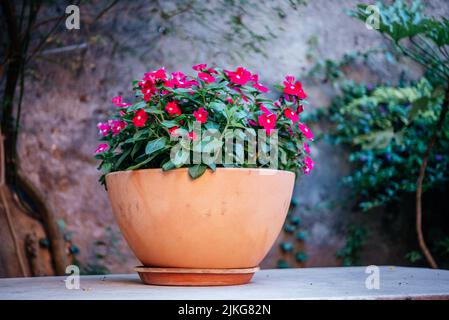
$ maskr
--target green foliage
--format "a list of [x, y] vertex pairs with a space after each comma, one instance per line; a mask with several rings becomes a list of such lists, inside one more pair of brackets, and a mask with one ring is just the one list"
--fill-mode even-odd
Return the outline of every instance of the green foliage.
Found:
[[[379, 10], [380, 20], [378, 31], [391, 39], [396, 47], [403, 53], [425, 67], [431, 75], [436, 76], [437, 80], [442, 80], [447, 82], [449, 78], [449, 53], [447, 49], [449, 45], [449, 21], [445, 18], [439, 19], [425, 16], [425, 5], [419, 0], [412, 1], [411, 5], [405, 0], [395, 0], [392, 4], [384, 5], [379, 2], [375, 4]], [[365, 22], [372, 13], [367, 4], [359, 4], [356, 9], [350, 12], [351, 15]]]
[[342, 265], [347, 266], [356, 265], [360, 263], [360, 254], [367, 239], [368, 235], [367, 230], [363, 227], [358, 227], [353, 225], [349, 225], [346, 231], [346, 241], [345, 246], [337, 251], [336, 256], [342, 260]]
[[[424, 151], [441, 108], [443, 93], [432, 86], [425, 78], [417, 83], [402, 87], [380, 86], [376, 88], [368, 88], [364, 85], [346, 81], [342, 86], [342, 95], [335, 98], [330, 107], [322, 116], [328, 118], [333, 127], [328, 131], [330, 141], [346, 146], [350, 151], [349, 160], [353, 165], [352, 173], [344, 178], [344, 183], [349, 186], [364, 211], [399, 199], [405, 193], [416, 192], [416, 180]], [[446, 123], [429, 161], [424, 187], [424, 191], [433, 188], [449, 179], [449, 118]]]

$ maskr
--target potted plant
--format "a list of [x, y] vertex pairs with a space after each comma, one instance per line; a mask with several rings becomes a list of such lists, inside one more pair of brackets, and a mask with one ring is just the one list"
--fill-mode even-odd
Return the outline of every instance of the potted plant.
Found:
[[164, 68], [146, 73], [141, 81], [132, 82], [137, 103], [125, 103], [120, 95], [112, 100], [116, 107], [110, 120], [98, 124], [102, 142], [96, 150], [96, 158], [102, 161], [99, 167], [103, 173], [100, 180], [106, 186], [116, 219], [127, 242], [143, 266], [136, 269], [145, 283], [173, 285], [217, 285], [245, 283], [249, 281], [258, 265], [272, 246], [282, 227], [290, 203], [296, 173], [310, 173], [313, 166], [307, 141], [313, 138], [311, 130], [299, 120], [306, 94], [300, 82], [288, 75], [282, 86], [277, 86], [283, 93], [277, 101], [261, 96], [269, 90], [259, 82], [258, 75], [240, 67], [233, 71], [211, 68], [204, 64], [193, 66], [196, 76], [188, 76], [179, 71], [168, 74]]

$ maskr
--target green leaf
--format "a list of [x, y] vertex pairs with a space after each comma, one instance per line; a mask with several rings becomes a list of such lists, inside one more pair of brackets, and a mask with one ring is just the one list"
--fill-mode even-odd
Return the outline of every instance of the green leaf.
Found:
[[162, 170], [164, 171], [168, 171], [176, 168], [176, 165], [170, 160], [166, 162], [162, 165]]
[[151, 155], [153, 153], [162, 149], [166, 146], [167, 139], [166, 137], [162, 137], [155, 140], [153, 140], [147, 143], [145, 150], [145, 152], [147, 155]]
[[207, 166], [203, 164], [198, 164], [191, 167], [189, 167], [188, 171], [191, 178], [194, 179], [195, 179], [203, 175], [207, 168]]

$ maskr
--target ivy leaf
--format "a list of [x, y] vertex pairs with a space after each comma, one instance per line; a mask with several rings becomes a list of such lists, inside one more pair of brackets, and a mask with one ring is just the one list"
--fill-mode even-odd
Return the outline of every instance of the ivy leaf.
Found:
[[201, 176], [203, 175], [207, 168], [207, 166], [203, 164], [198, 164], [191, 167], [189, 167], [188, 171], [190, 176], [192, 179], [196, 179]]
[[162, 137], [155, 140], [153, 140], [147, 143], [145, 150], [145, 152], [147, 155], [151, 155], [153, 153], [162, 149], [166, 146], [167, 139], [166, 137]]

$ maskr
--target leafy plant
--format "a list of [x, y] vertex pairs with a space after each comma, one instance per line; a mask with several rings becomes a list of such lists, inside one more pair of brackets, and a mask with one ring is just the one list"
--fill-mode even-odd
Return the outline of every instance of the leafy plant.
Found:
[[[342, 95], [335, 99], [326, 114], [332, 126], [328, 134], [331, 141], [348, 146], [350, 151], [349, 159], [353, 164], [352, 173], [344, 178], [344, 183], [352, 190], [353, 194], [359, 201], [360, 206], [364, 211], [380, 206], [384, 206], [394, 201], [398, 201], [405, 193], [416, 192], [416, 183], [415, 178], [419, 173], [421, 161], [420, 155], [426, 148], [426, 143], [433, 132], [428, 129], [436, 120], [441, 109], [441, 103], [443, 99], [443, 93], [436, 90], [424, 77], [418, 83], [403, 87], [380, 86], [376, 88], [369, 88], [365, 85], [347, 81], [341, 85]], [[425, 191], [436, 187], [449, 179], [449, 155], [449, 119], [446, 119], [446, 124], [443, 128], [442, 137], [436, 144], [434, 148], [434, 154], [429, 160], [427, 178], [423, 185]]]
[[345, 246], [337, 251], [336, 256], [342, 260], [342, 265], [347, 266], [356, 265], [360, 263], [360, 256], [362, 248], [365, 243], [368, 236], [368, 233], [364, 227], [358, 227], [354, 225], [349, 225], [346, 231], [346, 241]]
[[[429, 158], [434, 147], [442, 131], [446, 116], [449, 110], [449, 21], [445, 18], [439, 19], [428, 17], [423, 14], [425, 8], [421, 1], [415, 1], [409, 6], [405, 0], [396, 0], [391, 5], [385, 6], [381, 3], [376, 4], [380, 18], [377, 30], [382, 34], [391, 39], [396, 49], [423, 66], [433, 83], [441, 86], [441, 90], [445, 92], [444, 97], [432, 134], [429, 139], [426, 147], [423, 151], [416, 186], [416, 225], [420, 247], [428, 263], [434, 268], [438, 267], [425, 242], [422, 230], [422, 195], [424, 179]], [[365, 23], [372, 13], [367, 4], [359, 4], [357, 9], [349, 13]]]
[[[210, 68], [202, 64], [193, 67], [197, 72], [196, 76], [188, 76], [180, 72], [174, 72], [169, 76], [163, 68], [152, 72], [146, 73], [141, 81], [133, 81], [133, 89], [137, 100], [134, 104], [124, 103], [121, 96], [113, 98], [113, 103], [117, 106], [108, 122], [98, 124], [103, 143], [97, 149], [96, 158], [101, 160], [100, 168], [103, 172], [102, 183], [106, 174], [116, 171], [150, 168], [160, 168], [167, 170], [188, 166], [190, 177], [199, 178], [207, 168], [215, 170], [217, 166], [227, 167], [264, 168], [273, 167], [273, 162], [277, 165], [277, 169], [308, 173], [313, 169], [313, 162], [308, 154], [309, 150], [305, 140], [314, 138], [308, 126], [299, 122], [299, 115], [303, 110], [303, 104], [306, 96], [301, 83], [291, 76], [287, 76], [282, 86], [278, 87], [284, 94], [276, 101], [262, 97], [260, 94], [269, 90], [258, 81], [258, 76], [241, 67], [234, 71]], [[232, 142], [241, 141], [257, 142], [257, 150], [249, 143], [234, 143], [231, 149], [227, 147], [228, 141]]]

